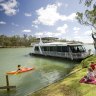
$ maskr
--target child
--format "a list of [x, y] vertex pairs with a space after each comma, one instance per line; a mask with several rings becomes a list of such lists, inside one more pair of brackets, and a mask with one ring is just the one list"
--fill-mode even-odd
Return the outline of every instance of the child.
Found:
[[94, 62], [91, 62], [90, 66], [94, 71], [96, 64]]
[[95, 64], [93, 72], [96, 79], [96, 66]]
[[88, 68], [87, 76], [85, 76], [85, 81], [91, 81], [95, 80], [94, 72], [93, 72], [92, 68]]

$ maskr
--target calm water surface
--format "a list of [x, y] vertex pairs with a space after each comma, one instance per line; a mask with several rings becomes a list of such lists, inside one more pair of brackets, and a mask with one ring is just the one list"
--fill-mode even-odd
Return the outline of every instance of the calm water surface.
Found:
[[6, 73], [7, 72], [15, 70], [17, 70], [17, 65], [19, 64], [23, 67], [34, 67], [35, 69], [31, 71], [16, 75], [9, 75], [10, 85], [16, 85], [16, 90], [11, 90], [8, 94], [6, 90], [0, 90], [0, 96], [27, 96], [27, 94], [28, 94], [46, 86], [49, 84], [54, 82], [59, 79], [64, 77], [65, 75], [69, 73], [72, 68], [77, 64], [77, 62], [67, 61], [69, 60], [53, 59], [40, 57], [36, 57], [30, 56], [27, 54], [31, 52], [31, 48], [0, 48], [0, 86], [4, 86], [6, 85], [6, 81], [5, 77]]

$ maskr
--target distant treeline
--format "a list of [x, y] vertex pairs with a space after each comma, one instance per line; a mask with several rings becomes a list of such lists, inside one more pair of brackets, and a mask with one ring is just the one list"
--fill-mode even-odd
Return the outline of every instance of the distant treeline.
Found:
[[10, 36], [0, 35], [0, 47], [13, 47], [26, 46], [24, 47], [30, 46], [31, 43], [36, 41], [36, 38], [31, 36], [32, 35], [28, 36], [27, 36], [25, 33], [22, 37], [18, 35]]
[[[10, 36], [0, 35], [0, 47], [28, 47], [33, 44], [40, 41], [39, 38], [34, 37], [30, 35], [31, 36], [27, 36], [25, 33], [22, 37], [18, 35]], [[62, 40], [57, 38], [51, 37], [45, 37], [41, 39], [43, 40], [41, 41], [46, 42], [58, 41], [62, 42], [66, 42], [69, 40], [63, 39]], [[73, 41], [75, 40], [71, 41], [71, 42], [75, 43], [76, 42], [80, 42], [78, 41]], [[82, 43], [81, 41], [80, 43]]]

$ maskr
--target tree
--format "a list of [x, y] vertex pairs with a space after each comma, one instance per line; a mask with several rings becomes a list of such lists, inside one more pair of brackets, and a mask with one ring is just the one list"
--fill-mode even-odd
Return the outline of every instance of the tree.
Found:
[[79, 22], [81, 24], [88, 25], [86, 26], [91, 26], [92, 29], [94, 29], [94, 33], [92, 30], [92, 37], [94, 41], [94, 47], [96, 52], [96, 36], [95, 38], [96, 34], [96, 0], [80, 0], [80, 3], [83, 3], [85, 5], [86, 9], [85, 8], [84, 12], [77, 12], [77, 17], [76, 18]]
[[[95, 0], [85, 0], [85, 1], [84, 4], [85, 4], [86, 8], [84, 12], [77, 12], [77, 17], [76, 17], [80, 24], [82, 24], [86, 25], [91, 26], [96, 30], [96, 1], [94, 4], [93, 1]], [[80, 2], [84, 1], [84, 0], [79, 0], [82, 1]]]

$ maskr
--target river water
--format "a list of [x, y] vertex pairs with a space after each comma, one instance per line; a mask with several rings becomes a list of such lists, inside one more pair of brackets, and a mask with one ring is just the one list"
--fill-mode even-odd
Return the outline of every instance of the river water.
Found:
[[[9, 75], [9, 82], [11, 86], [15, 85], [16, 87], [16, 89], [13, 89], [9, 92], [5, 91], [7, 90], [1, 90], [0, 88], [0, 96], [27, 96], [27, 94], [34, 92], [52, 83], [61, 78], [64, 78], [65, 75], [69, 73], [72, 68], [77, 64], [79, 63], [75, 62], [72, 62], [72, 61], [54, 58], [47, 58], [39, 57], [29, 56], [30, 51], [31, 53], [32, 48], [0, 48], [0, 86], [5, 86], [6, 84], [6, 72], [13, 71], [13, 70], [17, 70], [17, 65], [19, 64], [23, 67], [30, 67], [30, 68], [34, 67], [35, 69], [31, 71], [23, 73], [16, 75]], [[93, 49], [93, 46], [91, 44], [90, 49], [94, 50]]]

